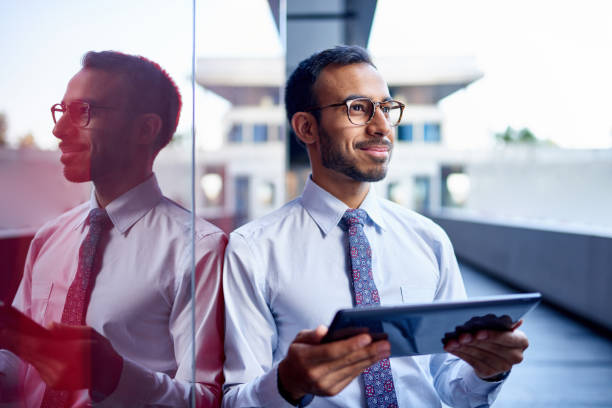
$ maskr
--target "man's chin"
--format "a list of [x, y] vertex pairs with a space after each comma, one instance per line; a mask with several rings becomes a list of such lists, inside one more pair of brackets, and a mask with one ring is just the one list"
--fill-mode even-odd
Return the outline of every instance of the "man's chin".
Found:
[[87, 182], [91, 181], [91, 176], [89, 170], [79, 169], [73, 169], [65, 165], [63, 172], [65, 179], [70, 182], [77, 183]]
[[361, 182], [376, 182], [381, 180], [385, 178], [387, 172], [387, 168], [366, 171], [361, 171], [355, 168], [349, 169], [344, 173], [353, 179], [353, 180]]

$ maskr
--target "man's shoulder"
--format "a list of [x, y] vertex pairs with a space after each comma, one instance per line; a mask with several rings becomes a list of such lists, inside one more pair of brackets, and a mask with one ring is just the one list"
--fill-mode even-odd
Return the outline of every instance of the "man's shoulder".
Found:
[[230, 239], [234, 236], [238, 236], [250, 240], [276, 236], [280, 228], [292, 224], [302, 212], [303, 208], [301, 204], [301, 199], [297, 198], [287, 203], [281, 207], [261, 217], [249, 222], [233, 231], [230, 235]]
[[[183, 230], [187, 231], [191, 229], [192, 215], [190, 211], [174, 201], [164, 196], [162, 198], [155, 208], [154, 216], [156, 217], [163, 218], [163, 222], [173, 224]], [[216, 236], [214, 235], [224, 236], [225, 234], [222, 230], [210, 222], [196, 215], [195, 220], [195, 227], [196, 239], [200, 239], [209, 236]]]
[[442, 228], [431, 219], [413, 210], [391, 201], [380, 197], [379, 201], [385, 220], [391, 225], [401, 225], [402, 227], [409, 228], [419, 233], [439, 238], [445, 237], [446, 235]]
[[89, 208], [89, 202], [87, 201], [48, 221], [39, 228], [35, 236], [35, 239], [49, 236], [59, 229], [76, 227], [78, 223], [84, 220], [84, 218], [88, 212]]

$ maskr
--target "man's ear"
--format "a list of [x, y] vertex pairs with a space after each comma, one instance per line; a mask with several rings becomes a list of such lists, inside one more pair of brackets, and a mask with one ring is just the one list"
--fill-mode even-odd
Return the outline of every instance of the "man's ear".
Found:
[[297, 136], [305, 145], [309, 145], [314, 143], [318, 141], [318, 124], [315, 117], [311, 113], [303, 112], [298, 112], [293, 115], [291, 120], [291, 124], [294, 131]]
[[145, 144], [150, 145], [154, 143], [158, 136], [161, 131], [162, 125], [162, 120], [158, 114], [152, 113], [147, 113], [145, 114], [141, 114], [137, 122], [138, 129], [137, 142], [139, 144]]

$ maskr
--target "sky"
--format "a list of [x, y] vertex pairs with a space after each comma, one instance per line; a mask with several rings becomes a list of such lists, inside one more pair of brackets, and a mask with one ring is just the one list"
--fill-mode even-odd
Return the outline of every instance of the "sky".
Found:
[[[485, 77], [441, 101], [440, 106], [446, 117], [446, 135], [451, 146], [459, 148], [489, 147], [494, 141], [492, 134], [510, 126], [517, 128], [527, 127], [539, 138], [551, 140], [560, 146], [574, 148], [612, 148], [612, 25], [609, 18], [612, 13], [612, 3], [604, 0], [548, 1], [431, 0], [427, 1], [381, 0], [376, 12], [369, 47], [374, 56], [395, 55], [466, 55], [474, 57]], [[51, 105], [61, 100], [68, 80], [80, 67], [80, 60], [85, 51], [111, 49], [143, 55], [159, 63], [176, 80], [183, 95], [184, 105], [178, 133], [189, 134], [191, 127], [191, 49], [192, 5], [190, 0], [107, 0], [103, 2], [68, 0], [45, 1], [41, 0], [2, 0], [0, 4], [0, 46], [4, 61], [0, 68], [0, 111], [7, 114], [9, 121], [9, 139], [13, 144], [26, 133], [32, 132], [38, 145], [44, 148], [55, 148], [58, 142], [52, 135]], [[228, 56], [279, 56], [283, 53], [266, 0], [199, 0], [197, 4], [196, 55], [201, 57]], [[220, 147], [221, 119], [230, 107], [228, 102], [197, 86], [195, 98], [197, 145], [208, 150]]]

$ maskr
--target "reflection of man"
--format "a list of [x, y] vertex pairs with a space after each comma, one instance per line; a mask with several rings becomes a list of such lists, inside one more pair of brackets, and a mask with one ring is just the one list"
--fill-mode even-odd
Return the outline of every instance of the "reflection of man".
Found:
[[[195, 385], [192, 384], [191, 275], [192, 266], [191, 217], [188, 211], [162, 196], [152, 169], [155, 157], [170, 140], [176, 128], [181, 106], [180, 95], [172, 79], [156, 64], [144, 58], [108, 51], [86, 53], [82, 68], [70, 81], [62, 102], [53, 106], [54, 135], [59, 138], [65, 177], [72, 182], [93, 181], [94, 189], [90, 202], [82, 204], [42, 227], [31, 244], [22, 281], [14, 301], [15, 306], [40, 324], [51, 325], [52, 340], [45, 341], [11, 331], [3, 333], [0, 343], [31, 364], [20, 364], [13, 354], [3, 351], [0, 357], [0, 369], [6, 381], [0, 390], [0, 399], [23, 398], [27, 407], [82, 406], [89, 399], [107, 406], [187, 406], [192, 398], [205, 407], [219, 404], [222, 379], [222, 342], [223, 312], [220, 288], [222, 259], [227, 238], [221, 231], [205, 221], [197, 220], [195, 226], [195, 336], [196, 342]], [[10, 389], [8, 382], [17, 383], [20, 389]], [[7, 371], [19, 367], [18, 375]]]
[[391, 100], [387, 85], [364, 50], [358, 47], [338, 47], [314, 55], [301, 63], [288, 80], [286, 91], [287, 115], [297, 136], [305, 144], [313, 171], [301, 196], [275, 212], [232, 233], [226, 252], [224, 283], [226, 306], [225, 379], [223, 403], [227, 406], [264, 406], [305, 405], [311, 402], [311, 406], [430, 407], [441, 406], [441, 400], [456, 407], [487, 406], [496, 396], [502, 379], [513, 364], [521, 360], [527, 341], [522, 332], [499, 333], [483, 331], [474, 336], [466, 335], [446, 347], [469, 363], [447, 354], [389, 359], [391, 345], [385, 340], [373, 342], [368, 333], [326, 344], [319, 344], [327, 329], [319, 324], [330, 322], [336, 310], [349, 307], [466, 297], [465, 292], [450, 242], [442, 230], [426, 218], [376, 196], [369, 184], [385, 177], [393, 145], [393, 127], [400, 122], [403, 104]]

